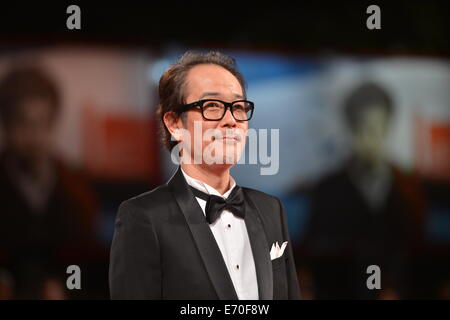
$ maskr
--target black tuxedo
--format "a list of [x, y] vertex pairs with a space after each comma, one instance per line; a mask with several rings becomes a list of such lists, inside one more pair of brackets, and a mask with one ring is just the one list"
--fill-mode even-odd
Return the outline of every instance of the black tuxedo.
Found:
[[[168, 183], [155, 189], [123, 202], [118, 210], [111, 250], [109, 276], [111, 299], [117, 299], [238, 299], [221, 253], [209, 226], [201, 209], [179, 168]], [[253, 254], [257, 276], [259, 299], [299, 299], [299, 290], [292, 249], [287, 227], [286, 217], [280, 202], [277, 198], [252, 189], [243, 188], [245, 199], [245, 221]], [[280, 244], [288, 240], [288, 245], [282, 257], [271, 261], [269, 252], [273, 242]]]

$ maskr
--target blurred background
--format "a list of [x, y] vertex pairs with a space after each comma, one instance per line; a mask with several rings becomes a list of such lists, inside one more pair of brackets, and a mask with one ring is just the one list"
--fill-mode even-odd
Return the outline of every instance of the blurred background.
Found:
[[[303, 299], [450, 299], [450, 77], [448, 4], [443, 1], [426, 2], [404, 1], [381, 3], [381, 30], [367, 30], [366, 25], [368, 3], [334, 3], [300, 1], [294, 5], [232, 5], [197, 7], [176, 4], [166, 7], [138, 3], [122, 6], [110, 4], [98, 5], [78, 3], [81, 9], [81, 30], [66, 30], [67, 3], [53, 4], [3, 5], [0, 14], [0, 197], [0, 299], [109, 299], [108, 276], [109, 251], [117, 208], [121, 202], [167, 181], [176, 169], [159, 141], [155, 113], [158, 81], [163, 71], [186, 50], [219, 50], [234, 57], [248, 84], [248, 98], [255, 102], [255, 114], [249, 126], [259, 129], [279, 130], [279, 170], [275, 175], [262, 176], [259, 170], [267, 164], [239, 164], [231, 170], [239, 184], [279, 196], [286, 210]], [[79, 264], [82, 274], [82, 290], [66, 290], [66, 267]], [[381, 267], [382, 290], [368, 290], [366, 267], [373, 264]]]

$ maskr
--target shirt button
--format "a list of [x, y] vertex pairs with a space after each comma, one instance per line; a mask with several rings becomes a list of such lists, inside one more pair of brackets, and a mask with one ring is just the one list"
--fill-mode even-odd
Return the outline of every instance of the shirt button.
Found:
[[231, 228], [231, 224], [226, 225], [229, 227], [227, 228]]
[[239, 265], [236, 265], [236, 269], [239, 270]]

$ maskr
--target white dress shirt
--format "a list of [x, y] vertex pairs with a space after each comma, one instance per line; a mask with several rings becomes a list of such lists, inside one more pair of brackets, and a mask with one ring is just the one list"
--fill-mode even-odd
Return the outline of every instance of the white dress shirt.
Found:
[[[237, 217], [227, 210], [223, 210], [219, 218], [213, 223], [209, 225], [212, 232], [217, 243], [224, 260], [239, 300], [256, 300], [259, 298], [258, 293], [258, 287], [254, 260], [248, 235], [244, 219]], [[222, 195], [217, 190], [205, 183], [191, 177], [181, 170], [188, 184], [193, 187], [205, 193], [222, 197], [226, 199], [236, 185], [234, 181], [232, 186], [227, 192]], [[205, 215], [206, 201], [197, 197], [196, 198]]]

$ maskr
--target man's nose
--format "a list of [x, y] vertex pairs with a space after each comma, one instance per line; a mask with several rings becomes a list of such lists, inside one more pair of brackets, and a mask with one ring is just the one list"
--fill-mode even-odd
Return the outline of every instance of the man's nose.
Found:
[[234, 127], [236, 126], [236, 121], [233, 115], [232, 114], [230, 109], [227, 109], [224, 116], [221, 121], [221, 126]]

